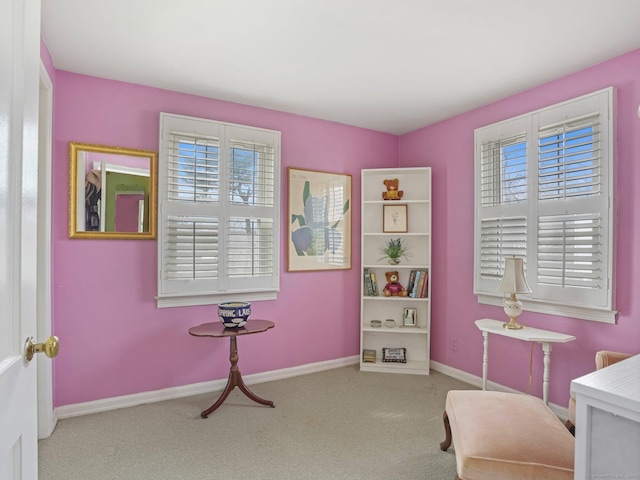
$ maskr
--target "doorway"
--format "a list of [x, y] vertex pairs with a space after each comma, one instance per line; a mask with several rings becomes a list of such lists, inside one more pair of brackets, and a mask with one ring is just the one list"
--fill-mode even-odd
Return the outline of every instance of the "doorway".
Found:
[[[37, 339], [47, 339], [51, 334], [51, 313], [52, 309], [51, 282], [52, 260], [51, 248], [52, 240], [51, 233], [52, 191], [52, 134], [53, 112], [53, 84], [44, 65], [41, 60], [40, 65], [39, 113], [38, 136], [38, 190], [37, 289]], [[43, 355], [37, 355], [38, 438], [47, 438], [53, 431], [57, 421], [53, 409], [53, 362]]]

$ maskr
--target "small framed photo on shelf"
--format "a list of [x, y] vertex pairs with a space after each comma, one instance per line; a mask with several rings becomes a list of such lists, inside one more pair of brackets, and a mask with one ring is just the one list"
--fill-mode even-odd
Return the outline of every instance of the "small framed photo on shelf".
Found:
[[388, 205], [383, 205], [383, 233], [404, 233], [408, 232], [407, 208], [406, 204], [392, 204]]
[[407, 363], [406, 356], [406, 348], [396, 348], [384, 347], [382, 350], [382, 361], [384, 362], [403, 363]]
[[403, 327], [417, 327], [417, 309], [413, 308], [404, 308], [403, 317]]

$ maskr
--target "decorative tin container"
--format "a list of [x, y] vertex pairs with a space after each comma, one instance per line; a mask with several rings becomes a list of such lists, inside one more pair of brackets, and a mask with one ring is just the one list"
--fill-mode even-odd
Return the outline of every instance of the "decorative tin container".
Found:
[[226, 328], [239, 328], [245, 326], [251, 313], [251, 304], [246, 302], [226, 302], [218, 305], [218, 315], [220, 320]]
[[363, 362], [370, 362], [375, 363], [376, 361], [376, 350], [370, 349], [364, 349], [363, 352]]

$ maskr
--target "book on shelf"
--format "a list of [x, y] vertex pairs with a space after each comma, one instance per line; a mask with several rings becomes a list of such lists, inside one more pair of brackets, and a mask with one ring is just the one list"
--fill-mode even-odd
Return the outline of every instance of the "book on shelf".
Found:
[[371, 276], [371, 274], [368, 268], [364, 268], [364, 290], [363, 294], [366, 296], [372, 296], [374, 295], [373, 290], [373, 286]]
[[379, 292], [377, 283], [376, 276], [374, 272], [370, 272], [371, 283], [372, 283], [373, 296], [379, 296]]
[[419, 279], [415, 292], [414, 298], [421, 298], [421, 294], [424, 283], [425, 277], [425, 272], [420, 270], [419, 275]]
[[428, 270], [411, 270], [408, 284], [407, 288], [408, 296], [411, 298], [426, 298], [427, 291], [428, 285]]
[[425, 298], [427, 297], [429, 276], [428, 271], [423, 271], [424, 275], [423, 276], [424, 280], [423, 285], [421, 291], [420, 298]]
[[420, 280], [421, 272], [420, 270], [416, 270], [416, 273], [414, 282], [411, 290], [409, 294], [410, 298], [417, 298], [417, 296], [418, 288]]
[[411, 294], [414, 285], [416, 274], [416, 270], [413, 270], [413, 268], [410, 272], [408, 284], [406, 289], [409, 295]]

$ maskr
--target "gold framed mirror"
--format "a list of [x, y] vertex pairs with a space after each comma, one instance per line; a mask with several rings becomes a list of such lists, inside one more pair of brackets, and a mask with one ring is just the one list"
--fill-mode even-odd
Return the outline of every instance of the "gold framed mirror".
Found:
[[70, 142], [69, 157], [69, 238], [122, 239], [156, 239], [157, 199], [157, 155], [155, 151]]

